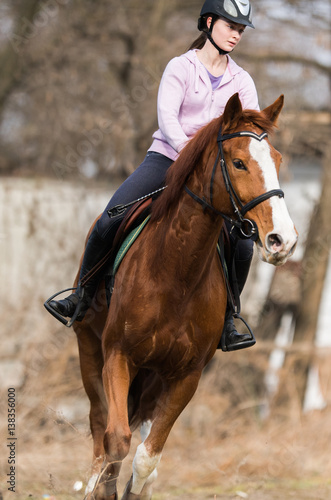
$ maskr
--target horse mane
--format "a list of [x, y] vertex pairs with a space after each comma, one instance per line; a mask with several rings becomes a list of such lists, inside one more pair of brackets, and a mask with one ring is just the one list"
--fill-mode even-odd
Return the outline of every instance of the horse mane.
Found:
[[163, 192], [159, 198], [153, 204], [151, 219], [155, 221], [160, 219], [178, 199], [186, 182], [188, 177], [195, 168], [200, 159], [202, 154], [206, 149], [212, 138], [216, 139], [222, 120], [222, 116], [213, 120], [208, 124], [200, 129], [181, 151], [177, 159], [168, 170], [166, 181], [167, 188]]
[[[178, 200], [188, 178], [196, 166], [208, 145], [215, 142], [220, 128], [223, 122], [223, 114], [199, 130], [195, 135], [187, 144], [180, 153], [176, 161], [169, 167], [166, 179], [166, 183], [167, 187], [159, 197], [153, 204], [151, 217], [151, 221], [156, 221], [162, 218]], [[223, 133], [232, 133], [237, 129], [240, 124], [246, 128], [248, 123], [252, 124], [266, 132], [271, 133], [275, 125], [264, 113], [253, 110], [243, 110], [241, 120], [224, 128]]]

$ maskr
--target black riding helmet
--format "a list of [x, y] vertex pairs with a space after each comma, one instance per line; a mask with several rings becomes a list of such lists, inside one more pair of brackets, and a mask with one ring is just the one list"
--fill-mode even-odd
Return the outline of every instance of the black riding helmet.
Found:
[[[255, 27], [252, 23], [252, 8], [249, 0], [206, 0], [202, 7], [200, 14], [200, 19], [208, 14], [212, 15], [213, 14], [219, 17], [223, 17], [233, 22], [244, 25], [253, 28]], [[206, 27], [202, 25], [201, 29], [199, 26], [200, 32]]]
[[[222, 17], [236, 23], [253, 28], [252, 19], [252, 8], [249, 0], [206, 0], [202, 7], [199, 20], [198, 21], [198, 29], [206, 33], [207, 36], [211, 43], [216, 47], [220, 54], [226, 54], [228, 53], [216, 45], [211, 35], [214, 23], [220, 17]], [[209, 30], [207, 26], [207, 19], [210, 15], [213, 18]]]

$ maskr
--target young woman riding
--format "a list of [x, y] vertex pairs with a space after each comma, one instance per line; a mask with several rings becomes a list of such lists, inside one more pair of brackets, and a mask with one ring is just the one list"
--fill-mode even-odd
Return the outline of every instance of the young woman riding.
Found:
[[[201, 34], [186, 53], [171, 60], [168, 64], [160, 82], [157, 105], [159, 129], [153, 134], [153, 142], [143, 162], [124, 182], [112, 197], [103, 213], [97, 222], [88, 240], [80, 272], [80, 277], [77, 290], [65, 299], [50, 301], [50, 306], [63, 317], [72, 317], [77, 313], [76, 321], [82, 321], [96, 291], [102, 270], [92, 277], [84, 286], [80, 286], [81, 279], [102, 259], [112, 246], [115, 234], [125, 214], [109, 217], [108, 210], [117, 205], [126, 204], [164, 186], [167, 171], [184, 146], [200, 128], [223, 113], [227, 101], [234, 94], [238, 92], [243, 108], [259, 110], [257, 92], [253, 81], [249, 74], [236, 64], [229, 55], [240, 41], [247, 26], [254, 28], [251, 16], [251, 6], [249, 0], [207, 0], [203, 5], [198, 22], [198, 28]], [[235, 267], [241, 293], [246, 281], [253, 253], [253, 243], [250, 239], [237, 241], [235, 257]], [[227, 350], [238, 349], [250, 345], [251, 336], [247, 334], [241, 335], [236, 330], [230, 313], [226, 319], [223, 331]]]

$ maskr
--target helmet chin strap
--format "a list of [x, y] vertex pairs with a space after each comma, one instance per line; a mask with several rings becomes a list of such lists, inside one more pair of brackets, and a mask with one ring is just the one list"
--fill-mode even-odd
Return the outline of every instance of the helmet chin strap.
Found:
[[225, 51], [218, 46], [215, 42], [212, 37], [212, 32], [215, 21], [215, 19], [213, 16], [212, 19], [208, 32], [207, 30], [205, 31], [208, 39], [211, 43], [218, 51], [220, 55], [226, 55], [230, 53], [230, 51]]
[[225, 51], [218, 46], [214, 41], [211, 34], [211, 31], [207, 31], [206, 34], [208, 39], [211, 43], [218, 51], [220, 55], [226, 55], [230, 53], [232, 51]]

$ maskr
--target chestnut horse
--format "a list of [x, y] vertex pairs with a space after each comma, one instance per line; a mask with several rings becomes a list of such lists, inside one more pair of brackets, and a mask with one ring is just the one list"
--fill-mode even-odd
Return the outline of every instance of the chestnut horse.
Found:
[[164, 445], [173, 425], [196, 391], [203, 369], [213, 356], [220, 341], [227, 304], [226, 284], [217, 250], [217, 243], [224, 218], [229, 219], [242, 232], [248, 231], [255, 241], [261, 258], [274, 265], [282, 265], [293, 252], [297, 241], [297, 233], [287, 210], [277, 179], [282, 156], [270, 145], [267, 134], [273, 129], [283, 105], [283, 95], [261, 112], [242, 109], [237, 93], [227, 103], [224, 114], [201, 129], [189, 142], [169, 170], [167, 178], [167, 187], [154, 204], [151, 217], [143, 233], [129, 250], [118, 270], [109, 310], [105, 305], [102, 282], [84, 321], [73, 325], [77, 334], [83, 383], [90, 402], [90, 423], [94, 444], [92, 476], [86, 488], [85, 500], [114, 500], [118, 498], [116, 484], [122, 461], [128, 455], [133, 428], [140, 424], [142, 443], [138, 446], [133, 462], [133, 472], [121, 500], [151, 500], [153, 482]]

